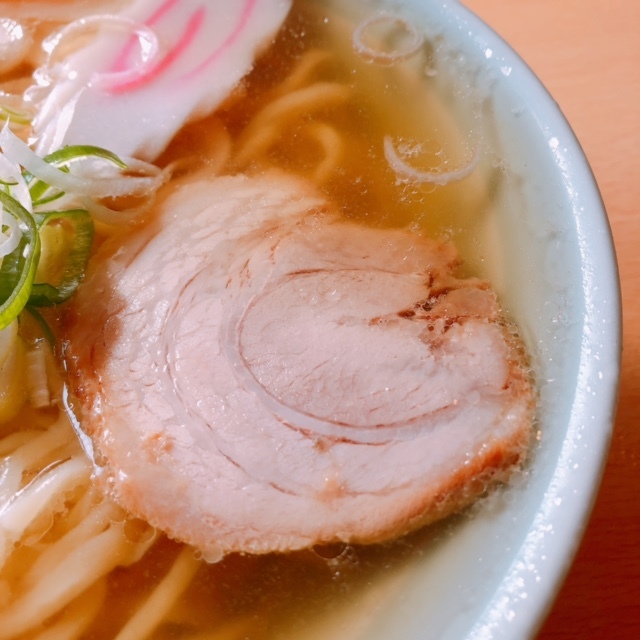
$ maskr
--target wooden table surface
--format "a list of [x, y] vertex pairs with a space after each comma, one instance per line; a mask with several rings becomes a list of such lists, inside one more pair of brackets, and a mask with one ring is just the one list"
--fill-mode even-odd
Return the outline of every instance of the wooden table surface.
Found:
[[640, 639], [640, 436], [640, 0], [462, 0], [465, 4], [498, 32], [534, 70], [557, 101], [577, 135], [590, 162], [603, 196], [613, 233], [621, 274], [624, 321], [623, 362], [618, 413], [610, 453], [599, 495], [580, 550], [538, 640]]

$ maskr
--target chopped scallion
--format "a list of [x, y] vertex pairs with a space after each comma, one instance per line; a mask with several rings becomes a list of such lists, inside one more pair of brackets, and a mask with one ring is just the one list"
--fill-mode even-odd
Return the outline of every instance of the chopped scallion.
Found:
[[[68, 168], [72, 163], [93, 158], [104, 159], [122, 170], [126, 169], [127, 165], [116, 155], [109, 151], [96, 146], [86, 145], [71, 145], [53, 152], [42, 158], [45, 162], [66, 173], [70, 172]], [[35, 206], [50, 202], [62, 196], [64, 192], [51, 186], [44, 181], [29, 175], [27, 178], [32, 199]]]
[[56, 348], [56, 341], [55, 336], [51, 328], [48, 323], [39, 311], [35, 308], [27, 304], [26, 309], [29, 313], [33, 317], [37, 324], [40, 328], [45, 338], [54, 352]]
[[33, 284], [28, 304], [35, 306], [49, 306], [61, 303], [68, 299], [78, 286], [84, 274], [90, 251], [93, 237], [94, 227], [91, 217], [86, 210], [72, 210], [63, 212], [35, 213], [34, 217], [40, 230], [48, 224], [63, 223], [72, 228], [68, 231], [73, 234], [72, 248], [66, 259], [63, 273], [59, 283], [55, 285], [48, 283], [37, 283]]
[[[85, 199], [89, 193], [94, 197], [138, 196], [147, 194], [164, 181], [166, 175], [157, 168], [146, 177], [124, 176], [120, 178], [97, 178], [101, 186], [97, 191], [89, 180], [72, 174], [69, 167], [75, 162], [92, 159], [102, 160], [122, 171], [129, 166], [109, 150], [87, 145], [68, 146], [41, 158], [5, 126], [0, 132], [0, 143], [2, 150], [0, 168], [0, 210], [5, 216], [0, 233], [5, 234], [4, 257], [0, 257], [0, 329], [6, 328], [26, 307], [42, 325], [46, 323], [35, 308], [55, 305], [66, 301], [76, 289], [84, 275], [92, 243], [94, 230], [93, 217], [88, 210], [75, 208], [79, 199]], [[60, 211], [43, 211], [44, 207], [59, 200]], [[124, 188], [123, 180], [133, 180], [133, 189]], [[47, 339], [51, 341], [53, 337], [49, 329]], [[152, 165], [144, 165], [147, 171]]]
[[20, 203], [9, 195], [0, 190], [0, 200], [5, 212], [14, 217], [22, 236], [16, 249], [2, 259], [2, 264], [0, 268], [0, 329], [6, 328], [19, 314], [28, 302], [37, 268], [41, 250], [39, 233], [35, 219]]

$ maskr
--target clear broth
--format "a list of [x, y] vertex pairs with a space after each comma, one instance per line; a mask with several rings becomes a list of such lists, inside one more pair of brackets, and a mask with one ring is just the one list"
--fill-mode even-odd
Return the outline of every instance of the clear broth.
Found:
[[[432, 62], [433, 52], [427, 43], [415, 58], [397, 66], [383, 67], [363, 61], [352, 49], [354, 17], [344, 18], [325, 2], [297, 1], [275, 45], [263, 55], [248, 78], [217, 114], [186, 126], [159, 160], [160, 165], [180, 161], [184, 172], [213, 171], [210, 160], [220, 142], [220, 123], [230, 133], [232, 150], [237, 150], [259, 113], [280, 96], [284, 84], [304, 58], [314, 51], [327, 51], [303, 85], [324, 82], [348, 87], [349, 99], [311, 109], [313, 114], [301, 113], [281, 124], [276, 142], [241, 164], [233, 151], [223, 171], [257, 173], [275, 167], [313, 180], [324, 151], [314, 132], [318, 122], [338, 133], [341, 144], [336, 165], [316, 187], [347, 217], [377, 227], [409, 227], [444, 241], [453, 240], [473, 270], [483, 261], [483, 248], [478, 241], [480, 225], [488, 212], [491, 194], [488, 180], [480, 168], [467, 180], [440, 187], [412, 184], [399, 180], [384, 158], [383, 140], [386, 135], [420, 150], [415, 159], [418, 167], [427, 170], [463, 164], [474, 154], [473, 135], [457, 123], [425, 71]], [[326, 615], [348, 605], [389, 574], [420, 557], [455, 526], [455, 517], [391, 544], [368, 547], [341, 546], [280, 555], [254, 557], [230, 556], [211, 566], [203, 562], [190, 586], [153, 638], [248, 638], [258, 640], [301, 636]], [[162, 537], [140, 561], [130, 567], [114, 569], [108, 577], [108, 592], [100, 613], [84, 637], [93, 640], [113, 638], [171, 567], [182, 545]], [[38, 428], [54, 419], [56, 410], [37, 412], [27, 406], [15, 419], [0, 427], [2, 436], [16, 429]], [[55, 312], [47, 316], [55, 327], [58, 318]], [[99, 229], [102, 239], [112, 231]]]

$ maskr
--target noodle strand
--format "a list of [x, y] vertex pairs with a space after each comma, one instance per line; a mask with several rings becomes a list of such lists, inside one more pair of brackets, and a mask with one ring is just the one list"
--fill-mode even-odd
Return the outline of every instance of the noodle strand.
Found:
[[35, 636], [34, 640], [75, 640], [81, 637], [95, 619], [106, 598], [107, 590], [106, 578], [92, 586], [66, 608], [63, 616], [47, 630]]
[[[69, 446], [69, 439], [68, 426], [64, 418], [59, 420], [44, 431], [36, 432], [38, 435], [14, 451], [12, 455], [12, 461], [19, 462], [24, 469], [32, 470], [37, 470], [47, 466], [54, 461], [53, 455], [60, 449]], [[72, 446], [76, 444], [72, 442]], [[78, 450], [77, 444], [75, 447]]]
[[122, 525], [118, 524], [93, 537], [63, 558], [55, 569], [41, 578], [37, 584], [23, 595], [0, 615], [0, 640], [8, 640], [15, 636], [39, 625], [71, 602], [97, 581], [112, 571], [115, 567], [127, 564], [140, 555], [139, 545], [129, 542], [124, 534]]
[[65, 494], [73, 490], [81, 481], [88, 481], [89, 470], [87, 461], [80, 458], [75, 458], [62, 463], [41, 474], [26, 487], [18, 492], [11, 500], [0, 509], [0, 568], [4, 565], [15, 543], [20, 540], [31, 523], [46, 512], [52, 514], [58, 512], [63, 506]]
[[307, 83], [319, 66], [333, 57], [331, 53], [325, 50], [319, 49], [314, 49], [305, 54], [287, 77], [278, 88], [277, 95], [285, 95], [300, 88]]
[[[248, 164], [254, 154], [263, 152], [268, 148], [263, 131], [266, 127], [273, 127], [276, 120], [280, 126], [275, 129], [281, 129], [284, 123], [304, 114], [308, 115], [316, 111], [341, 105], [347, 101], [351, 93], [350, 87], [342, 84], [333, 82], [319, 82], [277, 99], [269, 104], [260, 112], [256, 116], [240, 137], [234, 163], [240, 166]], [[256, 144], [256, 139], [260, 140], [260, 144]]]
[[324, 153], [324, 157], [315, 169], [313, 176], [313, 180], [318, 184], [322, 184], [328, 180], [339, 164], [341, 159], [343, 148], [342, 139], [334, 127], [324, 123], [315, 123], [308, 128], [309, 132], [313, 138], [321, 146]]
[[115, 640], [145, 640], [160, 625], [172, 607], [190, 584], [200, 565], [199, 561], [195, 558], [193, 549], [189, 547], [184, 547], [175, 561], [169, 572], [152, 593], [147, 600], [131, 618], [117, 636]]
[[104, 531], [112, 522], [119, 508], [115, 504], [108, 502], [104, 502], [96, 507], [92, 512], [73, 529], [65, 535], [47, 547], [24, 577], [24, 584], [30, 587], [36, 585], [49, 574], [54, 572], [74, 550], [87, 543], [92, 538]]

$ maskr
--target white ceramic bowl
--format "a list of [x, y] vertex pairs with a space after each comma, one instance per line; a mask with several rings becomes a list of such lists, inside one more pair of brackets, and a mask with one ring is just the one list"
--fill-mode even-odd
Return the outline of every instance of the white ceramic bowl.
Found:
[[595, 497], [608, 448], [614, 418], [620, 361], [620, 301], [616, 262], [606, 214], [590, 168], [571, 129], [552, 98], [515, 52], [493, 31], [459, 3], [440, 0], [405, 0], [400, 12], [425, 32], [435, 48], [437, 75], [469, 84], [463, 94], [481, 106], [481, 124], [495, 158], [499, 158], [503, 171], [497, 195], [495, 223], [491, 231], [508, 268], [495, 274], [495, 282], [508, 301], [533, 354], [540, 395], [539, 440], [526, 473], [505, 492], [481, 504], [472, 515], [452, 525], [417, 561], [387, 577], [385, 584], [364, 594], [358, 606], [317, 637], [420, 640], [522, 640], [536, 635], [575, 553]]

